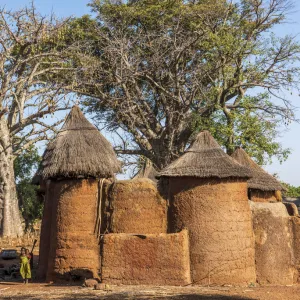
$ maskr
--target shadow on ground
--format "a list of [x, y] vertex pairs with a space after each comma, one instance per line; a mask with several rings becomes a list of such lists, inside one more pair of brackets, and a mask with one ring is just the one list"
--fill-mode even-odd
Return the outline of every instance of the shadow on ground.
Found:
[[8, 296], [0, 297], [1, 300], [44, 300], [48, 299], [71, 300], [116, 300], [130, 300], [134, 299], [138, 300], [147, 299], [153, 299], [158, 300], [162, 299], [167, 300], [165, 299], [184, 300], [222, 300], [250, 300], [250, 298], [242, 297], [238, 296], [218, 295], [209, 295], [191, 294], [169, 295], [151, 295], [147, 294], [143, 295], [144, 294], [122, 293], [100, 294], [95, 294], [77, 293], [70, 295], [61, 295], [58, 299], [57, 296], [59, 295], [54, 295], [57, 297], [52, 298], [49, 295], [49, 299], [45, 294], [37, 296], [38, 295], [26, 295], [24, 294], [20, 295]]

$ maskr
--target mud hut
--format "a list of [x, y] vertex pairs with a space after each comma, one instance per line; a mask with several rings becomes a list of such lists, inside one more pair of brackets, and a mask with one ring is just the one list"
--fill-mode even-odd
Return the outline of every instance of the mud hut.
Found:
[[279, 181], [271, 175], [265, 171], [251, 159], [249, 155], [241, 148], [237, 148], [232, 156], [236, 161], [244, 166], [248, 167], [251, 171], [252, 177], [248, 181], [248, 198], [255, 202], [281, 202], [282, 200], [281, 192], [283, 188]]
[[208, 131], [203, 131], [197, 137], [194, 143], [182, 156], [167, 167], [159, 174], [160, 180], [167, 189], [167, 193], [170, 204], [168, 224], [170, 233], [180, 231], [185, 228], [189, 230], [192, 280], [194, 284], [233, 284], [242, 285], [255, 282], [254, 242], [250, 208], [248, 203], [247, 192], [247, 181], [250, 177], [250, 171], [245, 167], [240, 165], [224, 152]]
[[[47, 275], [47, 281], [56, 281], [72, 277], [81, 278], [98, 277], [100, 266], [100, 253], [98, 236], [101, 225], [101, 189], [105, 178], [113, 178], [115, 173], [120, 170], [120, 165], [111, 145], [102, 135], [84, 116], [78, 106], [74, 106], [67, 118], [62, 128], [54, 140], [50, 142], [43, 156], [41, 167], [41, 176], [49, 181], [47, 190], [41, 237], [41, 241], [47, 241], [40, 244], [40, 265], [42, 269], [39, 270], [40, 277]], [[44, 225], [50, 222], [50, 226]]]

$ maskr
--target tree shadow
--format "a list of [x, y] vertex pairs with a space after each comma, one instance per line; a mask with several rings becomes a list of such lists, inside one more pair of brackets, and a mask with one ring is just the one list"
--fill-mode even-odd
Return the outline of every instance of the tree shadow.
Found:
[[[251, 300], [247, 297], [236, 296], [222, 295], [203, 295], [196, 293], [192, 294], [162, 295], [149, 294], [149, 293], [145, 294], [141, 293], [139, 294], [129, 293], [125, 293], [96, 294], [78, 293], [70, 295], [63, 295], [58, 299], [63, 300], [109, 300], [118, 300], [116, 299], [125, 300], [133, 300], [131, 299], [140, 300], [148, 299], [163, 300], [169, 299], [176, 300]], [[30, 295], [26, 295], [26, 300], [42, 300], [53, 299], [53, 298], [45, 296], [45, 294], [41, 295], [32, 295], [28, 294]], [[0, 300], [24, 300], [24, 295], [15, 295], [13, 296], [2, 296]], [[57, 297], [54, 298], [57, 299]]]

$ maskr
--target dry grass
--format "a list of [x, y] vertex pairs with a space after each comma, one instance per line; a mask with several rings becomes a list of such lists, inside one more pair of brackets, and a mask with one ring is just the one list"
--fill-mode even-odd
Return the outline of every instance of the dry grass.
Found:
[[249, 155], [241, 148], [238, 148], [232, 155], [233, 158], [239, 163], [244, 166], [249, 168], [251, 170], [252, 176], [253, 177], [248, 180], [248, 188], [253, 189], [255, 189], [265, 191], [279, 191], [283, 190], [283, 188], [278, 180], [271, 175], [269, 174], [265, 171], [251, 159]]
[[159, 177], [179, 177], [218, 178], [249, 178], [251, 177], [249, 169], [243, 166], [238, 163], [224, 152], [208, 131], [204, 131], [199, 134], [191, 147], [180, 157], [159, 173]]
[[88, 121], [80, 110], [78, 106], [74, 106], [67, 118], [62, 128], [55, 139], [49, 144], [44, 154], [41, 169], [41, 174], [43, 178], [67, 177], [95, 177], [106, 178], [113, 177], [120, 169], [120, 164], [116, 157], [115, 153], [112, 146], [98, 130], [97, 128]]

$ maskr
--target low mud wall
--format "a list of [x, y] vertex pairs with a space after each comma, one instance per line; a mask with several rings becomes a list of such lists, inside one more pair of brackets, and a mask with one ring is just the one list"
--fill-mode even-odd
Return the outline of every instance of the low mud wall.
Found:
[[297, 271], [295, 281], [300, 282], [300, 239], [300, 218], [298, 217], [291, 217], [291, 226], [293, 234], [293, 239], [294, 261], [294, 265]]
[[155, 234], [141, 235], [119, 234], [109, 234], [105, 235], [103, 240], [102, 273], [102, 279], [103, 283], [134, 285], [185, 285], [191, 283], [190, 272], [189, 249], [188, 232], [185, 230], [176, 234]]
[[262, 285], [290, 285], [294, 283], [295, 279], [295, 271], [293, 259], [293, 237], [290, 224], [290, 218], [285, 206], [281, 203], [255, 203], [250, 200], [250, 205], [253, 217], [253, 225], [255, 237], [255, 254], [256, 266], [257, 282]]
[[251, 201], [256, 202], [271, 203], [282, 202], [282, 196], [280, 191], [263, 191], [252, 189], [250, 190], [251, 200]]
[[36, 253], [39, 246], [39, 234], [24, 234], [24, 236], [23, 237], [11, 238], [7, 237], [3, 238], [0, 238], [0, 250], [9, 249], [15, 249], [19, 251], [21, 250], [21, 246], [22, 247], [28, 248], [31, 251], [34, 241], [34, 240], [38, 240], [37, 241], [34, 252]]
[[133, 233], [148, 234], [167, 233], [167, 208], [166, 201], [160, 196], [154, 183], [149, 179], [144, 178], [140, 179], [117, 181], [112, 186], [108, 196], [109, 198], [109, 219], [106, 220], [109, 233]]

